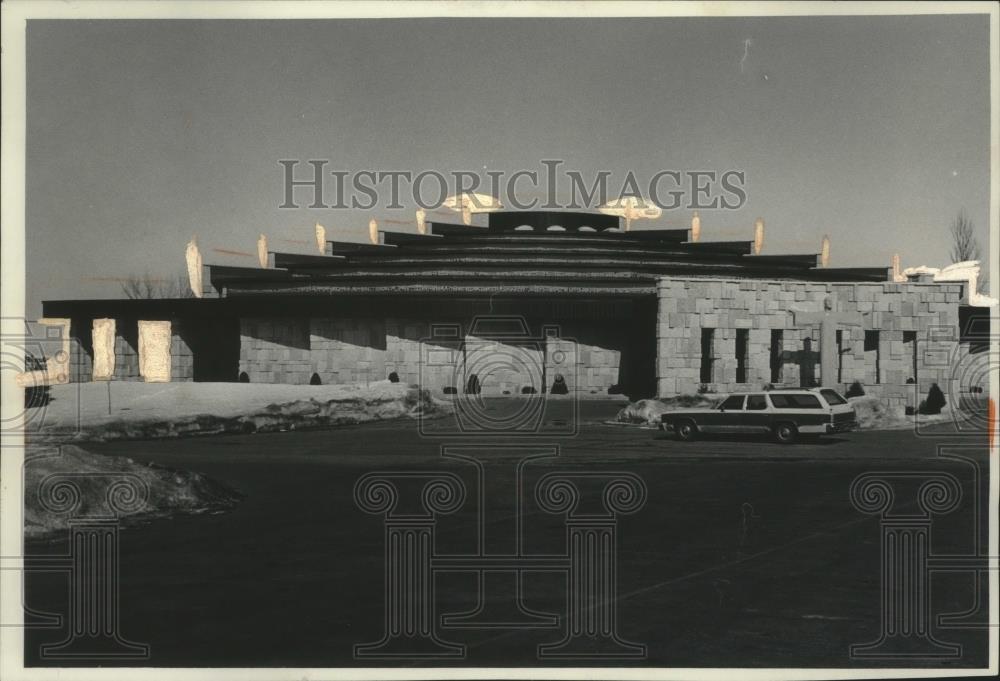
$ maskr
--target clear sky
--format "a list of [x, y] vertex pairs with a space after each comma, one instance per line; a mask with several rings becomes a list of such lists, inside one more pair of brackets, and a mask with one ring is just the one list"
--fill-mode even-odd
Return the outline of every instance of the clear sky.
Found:
[[[28, 28], [27, 313], [37, 317], [42, 299], [117, 297], [121, 289], [109, 279], [147, 272], [164, 278], [184, 272], [183, 245], [197, 233], [206, 262], [254, 266], [255, 259], [218, 253], [216, 248], [254, 253], [256, 236], [265, 231], [274, 250], [307, 251], [315, 221], [326, 225], [329, 238], [364, 240], [369, 217], [399, 219], [413, 214], [386, 210], [279, 210], [283, 189], [280, 159], [330, 159], [329, 168], [401, 170], [542, 170], [541, 159], [561, 159], [587, 176], [602, 170], [648, 178], [660, 169], [744, 171], [748, 201], [740, 211], [702, 211], [702, 240], [752, 238], [753, 219], [762, 215], [767, 225], [764, 252], [816, 252], [824, 233], [832, 238], [832, 266], [888, 265], [892, 252], [900, 252], [903, 265], [946, 265], [950, 241], [948, 226], [962, 207], [973, 220], [984, 253], [988, 247], [989, 158], [988, 18], [984, 15], [927, 17], [583, 20], [527, 19], [251, 21], [32, 21]], [[641, 226], [689, 224], [690, 211], [681, 209]]]

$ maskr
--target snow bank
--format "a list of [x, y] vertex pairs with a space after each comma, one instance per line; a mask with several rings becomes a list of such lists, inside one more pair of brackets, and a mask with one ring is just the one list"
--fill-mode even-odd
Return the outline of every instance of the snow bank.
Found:
[[675, 397], [658, 399], [644, 399], [627, 405], [617, 413], [617, 422], [651, 425], [659, 424], [661, 415], [666, 412], [684, 408], [692, 408], [709, 407], [717, 401], [718, 396], [709, 397], [698, 395], [683, 395]]
[[190, 383], [148, 384], [135, 382], [93, 383], [53, 386], [52, 402], [26, 414], [30, 430], [41, 435], [58, 434], [80, 440], [143, 439], [233, 433], [248, 433], [326, 427], [434, 413], [442, 408], [426, 391], [402, 384], [384, 381], [365, 385], [299, 386], [228, 383]]
[[[153, 464], [139, 464], [128, 458], [97, 455], [73, 445], [58, 447], [31, 446], [26, 453], [24, 484], [24, 531], [26, 537], [46, 536], [66, 529], [71, 518], [114, 515], [107, 498], [109, 486], [118, 481], [128, 481], [145, 491], [146, 501], [128, 509], [133, 512], [122, 517], [123, 523], [178, 514], [218, 513], [231, 509], [243, 499], [240, 493], [197, 473], [170, 469]], [[70, 513], [51, 510], [59, 505], [60, 491], [48, 483], [65, 480], [79, 496], [79, 503]]]
[[954, 417], [950, 407], [946, 405], [939, 414], [925, 414], [907, 415], [903, 408], [889, 408], [879, 397], [864, 395], [847, 399], [856, 410], [860, 430], [892, 430], [912, 428], [918, 422], [924, 425], [951, 422]]

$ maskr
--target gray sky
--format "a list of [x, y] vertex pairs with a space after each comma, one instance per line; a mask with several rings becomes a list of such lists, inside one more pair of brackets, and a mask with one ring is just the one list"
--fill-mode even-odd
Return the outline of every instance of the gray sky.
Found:
[[[766, 219], [765, 252], [817, 252], [823, 233], [831, 234], [833, 266], [887, 265], [892, 252], [901, 252], [903, 266], [947, 263], [950, 223], [963, 206], [975, 224], [984, 253], [988, 237], [989, 166], [988, 21], [986, 15], [929, 17], [581, 20], [520, 19], [268, 21], [32, 21], [28, 27], [27, 313], [37, 317], [42, 299], [117, 297], [118, 284], [94, 280], [143, 272], [167, 277], [183, 271], [183, 245], [197, 233], [206, 262], [253, 265], [256, 260], [215, 253], [213, 247], [253, 253], [258, 232], [267, 232], [273, 250], [306, 251], [316, 220], [327, 226], [329, 238], [364, 240], [369, 218], [407, 219], [413, 212], [279, 209], [283, 191], [280, 159], [330, 159], [329, 168], [401, 170], [541, 170], [540, 159], [560, 159], [587, 175], [608, 169], [619, 183], [629, 168], [642, 180], [661, 169], [745, 171], [748, 202], [738, 211], [702, 211], [702, 240], [751, 238], [754, 217]], [[686, 225], [691, 212], [682, 208], [648, 224]]]

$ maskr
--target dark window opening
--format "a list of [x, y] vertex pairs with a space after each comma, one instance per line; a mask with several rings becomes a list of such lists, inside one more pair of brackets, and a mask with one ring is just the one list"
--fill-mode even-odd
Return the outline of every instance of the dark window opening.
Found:
[[239, 382], [244, 383], [249, 383], [250, 381], [249, 377], [247, 372], [240, 372], [238, 378]]
[[466, 394], [479, 394], [481, 391], [481, 387], [479, 379], [477, 374], [471, 374], [468, 378], [465, 390]]
[[779, 330], [771, 329], [770, 357], [770, 380], [773, 384], [782, 382], [783, 336], [783, 330]]
[[866, 375], [872, 378], [869, 382], [873, 384], [878, 384], [881, 382], [880, 365], [880, 352], [879, 331], [875, 330], [867, 330], [864, 336], [864, 346]]
[[837, 359], [837, 383], [843, 383], [843, 367], [844, 349], [843, 330], [837, 330], [836, 333]]
[[747, 383], [748, 343], [749, 329], [736, 329], [736, 335], [735, 347], [737, 364], [736, 371], [736, 383]]
[[701, 333], [701, 354], [700, 381], [703, 383], [713, 383], [714, 350], [714, 335], [715, 329], [702, 328]]
[[911, 359], [911, 373], [908, 382], [916, 383], [918, 378], [918, 363], [917, 340], [917, 331], [903, 331], [903, 337], [904, 349], [907, 351]]
[[318, 373], [313, 373], [310, 378], [309, 385], [321, 385], [322, 383], [321, 379]]

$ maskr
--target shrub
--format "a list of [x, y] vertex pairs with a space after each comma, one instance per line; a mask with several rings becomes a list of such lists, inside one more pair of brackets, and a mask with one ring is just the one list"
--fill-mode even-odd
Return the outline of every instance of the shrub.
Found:
[[560, 374], [555, 374], [553, 384], [550, 390], [550, 394], [568, 394], [568, 387], [563, 376]]
[[860, 382], [856, 380], [849, 387], [846, 393], [846, 397], [850, 398], [853, 397], [859, 397], [865, 395], [865, 392]]
[[940, 414], [943, 408], [947, 403], [946, 399], [938, 384], [933, 383], [929, 389], [927, 398], [920, 403], [919, 408], [919, 413], [927, 415]]

